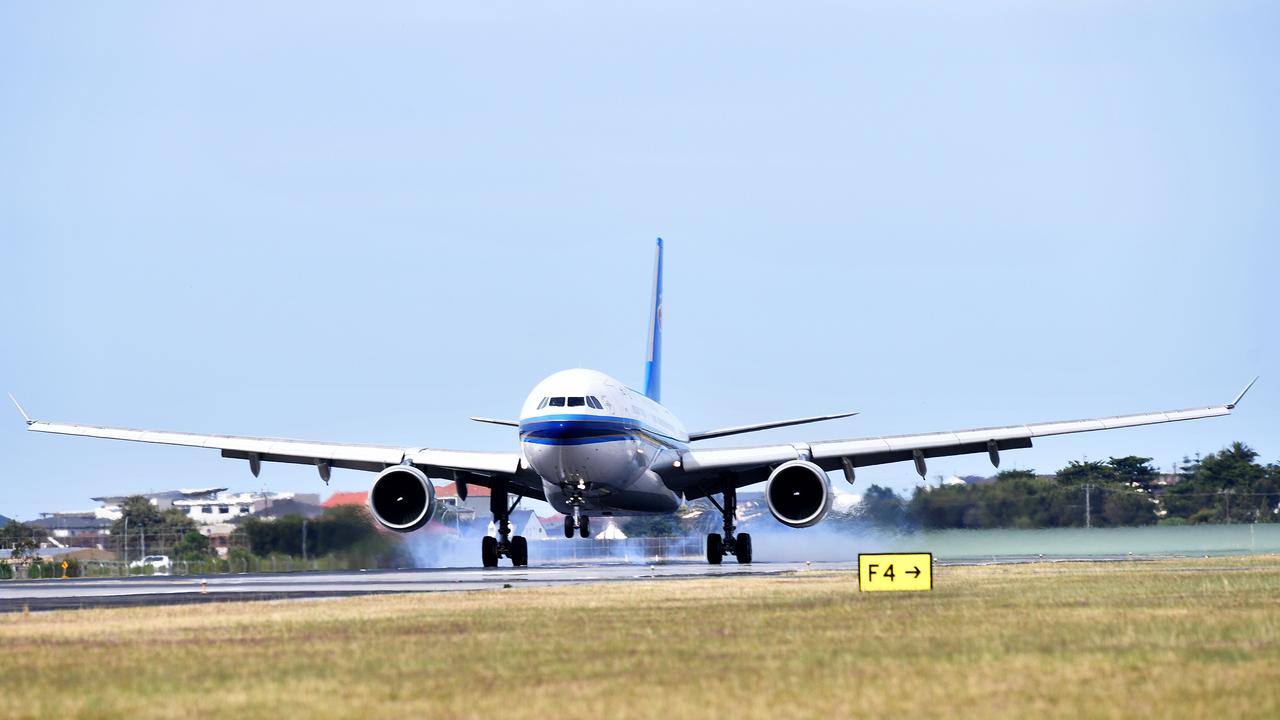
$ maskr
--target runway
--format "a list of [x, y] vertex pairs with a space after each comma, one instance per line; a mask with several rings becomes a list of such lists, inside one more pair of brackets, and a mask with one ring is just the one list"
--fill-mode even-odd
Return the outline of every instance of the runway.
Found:
[[92, 607], [334, 597], [370, 594], [500, 590], [513, 588], [646, 580], [674, 581], [692, 579], [774, 575], [805, 570], [850, 571], [850, 583], [856, 583], [854, 563], [759, 562], [749, 565], [727, 564], [713, 567], [703, 562], [683, 562], [655, 565], [607, 564], [485, 569], [475, 568], [236, 574], [168, 577], [86, 578], [0, 582], [0, 612], [87, 608]]

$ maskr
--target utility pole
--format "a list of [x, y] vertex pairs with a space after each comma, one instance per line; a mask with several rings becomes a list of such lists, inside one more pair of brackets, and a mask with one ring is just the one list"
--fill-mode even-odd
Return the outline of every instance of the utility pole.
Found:
[[1085, 517], [1086, 529], [1091, 527], [1091, 483], [1084, 483], [1085, 499]]
[[128, 515], [124, 515], [124, 530], [122, 538], [123, 545], [122, 550], [123, 561], [127, 564], [128, 560], [127, 549], [128, 527], [129, 519]]

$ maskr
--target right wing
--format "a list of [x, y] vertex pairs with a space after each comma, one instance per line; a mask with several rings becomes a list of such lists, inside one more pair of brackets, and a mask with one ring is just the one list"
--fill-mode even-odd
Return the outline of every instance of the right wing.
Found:
[[907, 435], [736, 448], [703, 449], [695, 448], [682, 452], [680, 457], [682, 473], [673, 475], [667, 484], [690, 499], [720, 492], [727, 475], [737, 487], [763, 482], [776, 465], [793, 460], [809, 460], [826, 471], [844, 470], [851, 479], [855, 467], [914, 460], [918, 472], [924, 476], [924, 459], [965, 454], [988, 453], [994, 464], [998, 464], [1000, 450], [1031, 447], [1033, 438], [1055, 435], [1113, 429], [1229, 415], [1253, 384], [1252, 382], [1231, 403], [1209, 407], [1099, 418]]
[[508, 480], [511, 492], [543, 500], [542, 484], [535, 474], [522, 467], [519, 453], [444, 450], [438, 449], [323, 442], [224, 435], [215, 435], [71, 424], [32, 420], [23, 412], [29, 431], [221, 450], [222, 457], [248, 460], [253, 474], [257, 477], [262, 461], [314, 465], [324, 480], [328, 481], [331, 467], [378, 472], [390, 466], [409, 462], [423, 470], [429, 476], [446, 478], [491, 488], [499, 480]]

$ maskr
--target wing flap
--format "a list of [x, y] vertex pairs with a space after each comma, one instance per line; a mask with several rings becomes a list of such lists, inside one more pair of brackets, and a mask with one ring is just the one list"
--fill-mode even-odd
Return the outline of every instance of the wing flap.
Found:
[[870, 438], [737, 448], [690, 449], [681, 454], [681, 465], [688, 479], [682, 481], [677, 478], [675, 485], [698, 486], [710, 472], [743, 472], [743, 477], [756, 477], [745, 471], [807, 457], [826, 470], [837, 470], [846, 458], [858, 467], [911, 460], [917, 451], [925, 458], [989, 452], [993, 448], [1003, 450], [1031, 447], [1033, 438], [1056, 435], [1117, 429], [1230, 415], [1238, 399], [1230, 404], [1188, 409], [1088, 419]]
[[[465, 472], [477, 476], [470, 481], [499, 476], [515, 476], [520, 471], [520, 454], [513, 452], [480, 452], [341, 443], [331, 443], [286, 439], [144, 430], [139, 429], [34, 421], [27, 426], [29, 430], [37, 432], [221, 450], [222, 457], [226, 458], [298, 464], [311, 464], [373, 472], [408, 460], [422, 468]], [[537, 484], [531, 482], [521, 484], [522, 490], [540, 491]]]

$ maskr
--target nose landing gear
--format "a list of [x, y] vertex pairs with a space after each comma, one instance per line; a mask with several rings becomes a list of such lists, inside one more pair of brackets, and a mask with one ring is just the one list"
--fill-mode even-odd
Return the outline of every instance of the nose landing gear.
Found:
[[508, 506], [509, 495], [505, 482], [494, 487], [490, 499], [491, 511], [497, 524], [497, 538], [486, 536], [482, 539], [482, 565], [487, 568], [497, 567], [499, 559], [503, 557], [510, 558], [514, 567], [523, 567], [528, 565], [528, 548], [526, 538], [520, 535], [512, 536], [509, 523], [510, 515], [521, 500], [518, 495], [515, 502]]
[[564, 534], [566, 538], [572, 538], [576, 529], [582, 538], [588, 538], [590, 535], [590, 521], [589, 516], [582, 515], [579, 505], [575, 505], [573, 509], [573, 514], [564, 517]]
[[713, 565], [720, 565], [726, 555], [734, 555], [740, 564], [750, 564], [752, 560], [752, 543], [750, 533], [735, 533], [734, 523], [737, 508], [736, 489], [730, 480], [726, 478], [723, 489], [723, 506], [711, 495], [707, 495], [708, 500], [720, 511], [723, 517], [723, 536], [719, 533], [711, 533], [707, 535], [706, 550], [708, 562]]

